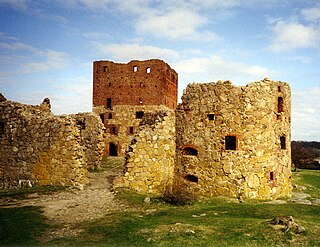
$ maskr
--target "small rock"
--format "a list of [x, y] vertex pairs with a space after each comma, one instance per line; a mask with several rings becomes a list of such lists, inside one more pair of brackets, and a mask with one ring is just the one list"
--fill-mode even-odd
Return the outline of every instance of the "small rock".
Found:
[[145, 203], [150, 203], [150, 197], [147, 196], [144, 200]]

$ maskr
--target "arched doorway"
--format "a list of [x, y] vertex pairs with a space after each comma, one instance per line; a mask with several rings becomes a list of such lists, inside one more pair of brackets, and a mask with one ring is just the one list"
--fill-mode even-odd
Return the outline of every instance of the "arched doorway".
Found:
[[109, 156], [118, 156], [117, 145], [111, 142], [109, 144]]

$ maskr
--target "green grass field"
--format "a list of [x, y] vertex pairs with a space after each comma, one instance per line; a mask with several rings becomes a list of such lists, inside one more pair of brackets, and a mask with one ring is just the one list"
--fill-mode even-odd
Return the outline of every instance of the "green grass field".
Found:
[[[43, 244], [37, 240], [50, 226], [46, 224], [40, 209], [31, 207], [17, 208], [0, 208], [0, 246], [9, 245], [72, 246], [320, 246], [320, 206], [312, 205], [302, 205], [290, 203], [284, 204], [277, 204], [255, 203], [251, 202], [239, 203], [223, 198], [216, 198], [194, 202], [192, 205], [174, 206], [166, 203], [160, 198], [151, 198], [151, 203], [144, 203], [145, 197], [122, 189], [116, 199], [130, 205], [127, 211], [111, 213], [94, 222], [86, 222], [78, 227], [85, 229], [78, 237], [57, 239]], [[300, 170], [293, 174], [294, 182], [307, 188], [305, 192], [310, 193], [313, 198], [319, 198], [320, 192], [320, 172]], [[288, 216], [292, 215], [297, 223], [305, 227], [306, 231], [300, 234], [296, 234], [290, 231], [285, 231], [271, 227], [269, 221], [276, 216]]]

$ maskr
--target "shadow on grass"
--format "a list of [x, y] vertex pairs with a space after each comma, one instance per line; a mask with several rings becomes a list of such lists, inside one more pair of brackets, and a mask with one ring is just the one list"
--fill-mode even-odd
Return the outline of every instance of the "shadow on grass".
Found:
[[42, 211], [40, 207], [26, 206], [27, 207], [5, 208], [0, 208], [0, 246], [25, 246], [36, 245], [39, 243], [36, 239], [42, 235], [45, 230], [49, 227], [45, 222], [46, 218], [42, 215]]

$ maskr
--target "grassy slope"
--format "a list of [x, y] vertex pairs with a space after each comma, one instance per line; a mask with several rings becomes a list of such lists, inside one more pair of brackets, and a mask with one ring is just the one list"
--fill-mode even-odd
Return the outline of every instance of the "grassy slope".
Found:
[[[14, 245], [23, 243], [28, 245], [69, 246], [276, 246], [320, 246], [320, 206], [289, 204], [275, 205], [271, 204], [237, 203], [221, 198], [216, 198], [184, 206], [174, 206], [166, 204], [159, 198], [152, 198], [149, 204], [143, 203], [144, 197], [122, 189], [117, 198], [130, 206], [127, 211], [109, 214], [103, 218], [93, 222], [83, 223], [80, 227], [86, 229], [79, 237], [67, 239], [59, 239], [45, 244], [37, 242], [35, 237], [40, 234], [47, 227], [39, 209], [31, 207], [11, 209], [0, 208], [0, 246], [10, 243]], [[306, 232], [300, 235], [273, 229], [268, 223], [274, 216], [292, 215], [298, 223], [306, 227]], [[320, 192], [320, 173], [315, 171], [300, 171], [293, 175], [295, 182], [306, 187], [308, 192], [312, 192], [312, 197], [317, 199]]]

